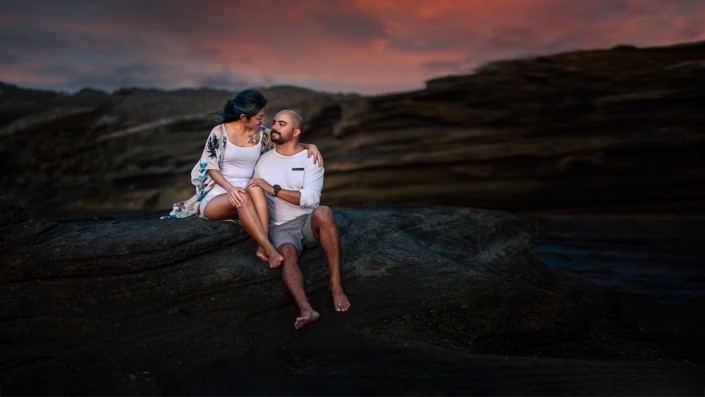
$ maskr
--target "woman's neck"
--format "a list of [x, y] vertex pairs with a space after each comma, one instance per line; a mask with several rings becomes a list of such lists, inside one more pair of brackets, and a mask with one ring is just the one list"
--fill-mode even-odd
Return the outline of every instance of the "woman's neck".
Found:
[[237, 120], [232, 122], [224, 123], [227, 135], [230, 142], [239, 146], [253, 146], [259, 142], [259, 130], [248, 128], [245, 123], [240, 120]]
[[242, 120], [236, 120], [234, 121], [224, 123], [229, 130], [239, 135], [251, 135], [256, 129], [248, 128]]

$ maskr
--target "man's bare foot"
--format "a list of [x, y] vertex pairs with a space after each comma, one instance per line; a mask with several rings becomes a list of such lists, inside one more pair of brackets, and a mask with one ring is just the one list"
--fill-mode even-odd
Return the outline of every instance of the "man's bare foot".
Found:
[[261, 261], [266, 263], [267, 261], [268, 263], [269, 259], [265, 253], [264, 248], [260, 246], [259, 246], [256, 253], [256, 257]]
[[315, 321], [319, 319], [320, 316], [319, 313], [312, 309], [306, 311], [302, 311], [299, 317], [296, 318], [294, 325], [295, 329], [300, 329], [306, 325]]
[[334, 307], [336, 311], [341, 312], [347, 311], [351, 305], [347, 297], [343, 292], [342, 288], [332, 288], [331, 290], [333, 301]]
[[272, 269], [279, 267], [284, 259], [284, 257], [274, 248], [272, 248], [268, 253], [268, 260], [269, 264]]

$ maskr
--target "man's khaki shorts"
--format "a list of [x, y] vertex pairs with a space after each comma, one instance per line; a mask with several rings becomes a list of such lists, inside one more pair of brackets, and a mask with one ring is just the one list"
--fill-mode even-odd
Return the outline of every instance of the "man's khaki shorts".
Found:
[[316, 246], [320, 243], [314, 236], [311, 223], [311, 213], [302, 215], [280, 225], [275, 225], [271, 227], [269, 232], [270, 238], [275, 248], [277, 248], [286, 243], [290, 243], [296, 246], [298, 254], [301, 254], [304, 247], [312, 248]]

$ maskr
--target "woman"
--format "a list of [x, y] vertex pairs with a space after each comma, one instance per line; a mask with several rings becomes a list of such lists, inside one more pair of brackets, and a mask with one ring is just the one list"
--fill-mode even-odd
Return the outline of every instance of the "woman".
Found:
[[[200, 160], [191, 172], [192, 182], [197, 188], [197, 195], [186, 201], [174, 204], [170, 217], [182, 218], [197, 214], [207, 219], [218, 220], [229, 220], [237, 217], [244, 228], [259, 245], [257, 255], [260, 260], [267, 262], [273, 268], [280, 266], [283, 257], [270, 242], [268, 235], [269, 215], [264, 191], [258, 187], [245, 188], [251, 177], [257, 160], [262, 153], [274, 148], [269, 131], [263, 124], [266, 100], [262, 94], [256, 90], [248, 89], [237, 94], [233, 100], [228, 100], [224, 108], [222, 122], [211, 130]], [[322, 166], [322, 159], [315, 145], [302, 144], [314, 158], [315, 163]]]

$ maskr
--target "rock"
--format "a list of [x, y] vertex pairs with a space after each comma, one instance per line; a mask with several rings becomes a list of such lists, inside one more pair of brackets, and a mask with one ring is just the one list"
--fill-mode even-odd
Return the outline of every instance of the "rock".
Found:
[[0, 199], [0, 227], [10, 225], [28, 220], [29, 216], [25, 210], [21, 207], [13, 203]]
[[[650, 353], [624, 342], [623, 335], [635, 331], [611, 291], [552, 272], [532, 254], [532, 241], [538, 226], [533, 220], [504, 212], [440, 206], [424, 208], [333, 208], [342, 236], [344, 285], [353, 305], [348, 313], [334, 313], [327, 287], [327, 269], [321, 248], [307, 250], [301, 258], [307, 292], [322, 319], [297, 332], [293, 328], [296, 309], [277, 272], [255, 259], [256, 245], [236, 223], [203, 220], [114, 217], [53, 221], [26, 217], [20, 208], [2, 201], [1, 249], [4, 254], [0, 276], [0, 353], [3, 358], [0, 379], [5, 394], [341, 394], [343, 389], [357, 395], [373, 392], [439, 394], [458, 393], [466, 383], [461, 367], [499, 361], [499, 355], [587, 358], [628, 358]], [[375, 366], [395, 364], [404, 369], [391, 374]], [[309, 377], [322, 380], [292, 382]]]
[[697, 181], [705, 177], [705, 170], [696, 159], [705, 142], [703, 113], [699, 104], [705, 92], [701, 64], [705, 56], [705, 43], [645, 49], [584, 51], [492, 63], [479, 69], [475, 74], [439, 78], [429, 81], [426, 89], [408, 93], [355, 99], [341, 103], [341, 116], [334, 129], [336, 140], [322, 151], [326, 157], [326, 200], [347, 205], [403, 204], [412, 205], [447, 204], [518, 211], [625, 213], [702, 213], [703, 191]]
[[[491, 63], [468, 75], [442, 77], [428, 81], [425, 90], [378, 96], [334, 95], [293, 87], [273, 87], [262, 90], [269, 100], [268, 116], [285, 107], [302, 112], [306, 122], [304, 139], [316, 143], [325, 157], [326, 175], [323, 200], [328, 204], [347, 206], [399, 205], [449, 205], [508, 210], [577, 213], [703, 213], [705, 167], [698, 157], [705, 144], [705, 117], [701, 109], [705, 86], [702, 77], [705, 58], [705, 43], [650, 48], [618, 46], [610, 50], [582, 51]], [[218, 116], [213, 116], [234, 93], [204, 89], [170, 91], [127, 89], [109, 94], [88, 90], [69, 96], [0, 84], [0, 165], [4, 170], [0, 184], [4, 198], [23, 203], [30, 213], [44, 215], [98, 214], [108, 212], [168, 208], [194, 194], [188, 177]]]

